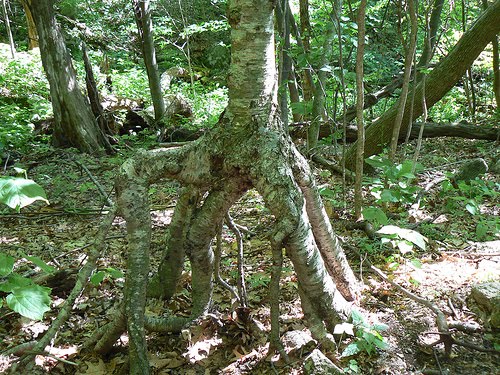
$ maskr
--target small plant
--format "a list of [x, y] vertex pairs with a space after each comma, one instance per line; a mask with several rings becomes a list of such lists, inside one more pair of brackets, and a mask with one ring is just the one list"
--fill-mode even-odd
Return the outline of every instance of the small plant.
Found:
[[46, 195], [42, 187], [32, 180], [26, 178], [26, 172], [24, 170], [17, 168], [17, 172], [25, 175], [25, 177], [18, 177], [6, 176], [0, 177], [0, 202], [19, 212], [21, 208], [31, 204], [39, 199], [49, 204]]
[[414, 164], [411, 160], [407, 160], [400, 164], [395, 164], [389, 159], [379, 155], [375, 155], [366, 159], [366, 163], [378, 170], [378, 176], [367, 181], [370, 187], [370, 192], [375, 198], [377, 203], [395, 203], [404, 205], [414, 203], [417, 195], [421, 190], [419, 186], [412, 184], [416, 177], [415, 173], [419, 172], [423, 169], [422, 165], [418, 163]]
[[[50, 310], [50, 295], [51, 289], [37, 285], [30, 279], [22, 276], [14, 271], [15, 258], [5, 253], [0, 253], [0, 292], [7, 293], [6, 297], [0, 299], [0, 308], [5, 304], [12, 310], [28, 318], [35, 320], [42, 320], [45, 312]], [[24, 257], [47, 273], [51, 273], [56, 270], [37, 257], [33, 257], [22, 254]]]
[[372, 355], [379, 349], [385, 350], [388, 346], [388, 345], [384, 338], [380, 333], [388, 329], [387, 325], [378, 323], [376, 324], [369, 324], [364, 316], [358, 311], [354, 309], [351, 315], [352, 323], [344, 323], [336, 325], [334, 330], [334, 334], [345, 334], [356, 337], [355, 338], [354, 342], [350, 343], [343, 351], [341, 355], [343, 357], [349, 357], [362, 352]]
[[94, 286], [98, 286], [99, 285], [106, 279], [119, 279], [124, 277], [124, 273], [121, 271], [111, 267], [109, 267], [102, 270], [99, 270], [92, 275], [90, 279], [90, 281]]

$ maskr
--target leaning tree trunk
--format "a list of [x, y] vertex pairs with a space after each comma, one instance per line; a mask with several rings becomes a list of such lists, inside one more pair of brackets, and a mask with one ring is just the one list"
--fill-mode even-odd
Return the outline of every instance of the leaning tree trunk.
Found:
[[28, 49], [31, 50], [35, 48], [39, 47], [38, 40], [38, 35], [34, 19], [28, 4], [27, 0], [20, 0], [21, 3], [25, 12], [25, 16], [27, 24], [28, 40]]
[[[129, 251], [127, 279], [125, 290], [125, 308], [130, 344], [131, 374], [148, 374], [144, 326], [155, 321], [144, 316], [148, 276], [148, 257], [151, 237], [148, 190], [150, 184], [162, 178], [174, 178], [187, 187], [181, 195], [181, 204], [176, 210], [168, 244], [184, 247], [182, 251], [177, 250], [179, 256], [188, 255], [192, 265], [193, 299], [192, 318], [207, 311], [211, 302], [214, 259], [210, 244], [228, 209], [252, 186], [263, 196], [266, 205], [275, 217], [274, 229], [269, 238], [274, 247], [285, 247], [296, 272], [303, 309], [312, 332], [318, 339], [327, 339], [335, 324], [347, 318], [351, 310], [351, 301], [356, 300], [359, 284], [348, 264], [323, 207], [306, 159], [298, 151], [282, 126], [277, 108], [277, 86], [274, 51], [273, 0], [234, 0], [229, 3], [228, 20], [232, 29], [232, 48], [229, 81], [229, 103], [218, 127], [200, 139], [182, 148], [143, 151], [123, 165], [116, 182], [119, 210], [127, 223]], [[178, 264], [166, 268], [179, 275]], [[177, 242], [172, 235], [180, 236]]]
[[109, 143], [99, 128], [87, 101], [80, 90], [69, 52], [67, 50], [59, 26], [56, 21], [53, 6], [53, 0], [29, 0], [28, 5], [35, 20], [39, 38], [40, 50], [43, 66], [49, 82], [51, 99], [54, 114], [55, 124], [53, 135], [53, 141], [56, 146], [74, 147], [83, 152], [94, 153], [101, 153], [104, 148], [110, 148]]
[[[487, 45], [500, 30], [500, 0], [496, 0], [483, 12], [470, 29], [466, 31], [449, 54], [430, 72], [426, 79], [425, 86], [425, 100], [428, 109], [437, 102], [452, 88]], [[388, 110], [378, 119], [368, 127], [366, 132], [365, 155], [367, 157], [381, 152], [390, 140], [397, 112], [397, 104]], [[422, 100], [423, 86], [420, 82], [415, 89], [415, 103], [413, 111], [413, 118], [420, 116], [423, 111]], [[346, 167], [353, 170], [355, 166], [356, 142], [348, 150], [345, 156]], [[405, 109], [401, 131], [405, 132], [409, 124], [410, 102], [407, 102]]]
[[150, 7], [149, 0], [132, 0], [136, 22], [141, 41], [142, 52], [147, 74], [154, 111], [155, 120], [159, 122], [165, 114], [165, 104], [161, 87], [155, 51]]

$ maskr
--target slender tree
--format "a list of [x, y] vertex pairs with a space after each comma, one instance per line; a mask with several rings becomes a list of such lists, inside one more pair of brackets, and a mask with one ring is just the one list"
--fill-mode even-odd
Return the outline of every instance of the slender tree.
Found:
[[[425, 91], [425, 99], [428, 109], [437, 102], [452, 88], [487, 45], [500, 31], [500, 0], [496, 0], [482, 13], [474, 23], [463, 35], [448, 55], [441, 60], [427, 76]], [[366, 129], [365, 157], [381, 152], [390, 141], [398, 107], [395, 104]], [[349, 147], [345, 156], [346, 166], [353, 171], [355, 167], [355, 158], [357, 145], [355, 143]], [[402, 125], [402, 132], [409, 126], [409, 112], [410, 103], [406, 103]], [[417, 99], [413, 114], [413, 118], [419, 117], [423, 111], [422, 101]], [[415, 92], [415, 98], [421, 98], [423, 93], [421, 81], [417, 86]]]
[[153, 35], [153, 28], [152, 24], [150, 4], [149, 0], [132, 0], [137, 27], [142, 42], [141, 45], [143, 57], [148, 78], [151, 96], [153, 104], [155, 119], [157, 121], [162, 120], [161, 119], [165, 113], [165, 107], [156, 58]]
[[15, 46], [14, 42], [10, 25], [10, 22], [8, 14], [7, 6], [7, 2], [6, 0], [2, 0], [2, 11], [4, 18], [4, 22], [9, 41], [10, 51], [11, 49], [11, 55], [14, 60], [15, 57]]
[[364, 105], [363, 64], [365, 40], [365, 24], [366, 0], [361, 0], [358, 10], [357, 21], [358, 29], [356, 63], [356, 92], [357, 96], [356, 107], [357, 137], [358, 142], [356, 160], [355, 199], [355, 214], [358, 219], [361, 217], [362, 211], [362, 186], [364, 155], [364, 139], [365, 135], [364, 130], [363, 111]]

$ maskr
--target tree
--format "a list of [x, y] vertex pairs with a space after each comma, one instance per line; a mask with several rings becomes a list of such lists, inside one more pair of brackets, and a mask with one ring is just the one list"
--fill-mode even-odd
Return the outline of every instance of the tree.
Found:
[[[481, 14], [473, 25], [463, 35], [447, 56], [442, 59], [428, 75], [425, 81], [425, 101], [428, 108], [435, 104], [452, 88], [487, 45], [500, 31], [500, 0], [496, 0]], [[398, 108], [396, 104], [387, 111], [366, 129], [365, 156], [373, 155], [381, 152], [390, 140]], [[413, 111], [413, 118], [419, 117], [423, 111], [422, 101], [423, 88], [422, 81], [415, 87], [415, 103]], [[346, 166], [353, 171], [355, 166], [356, 142], [347, 151], [345, 156]], [[406, 102], [401, 130], [403, 134], [409, 125], [410, 103]]]
[[[250, 188], [257, 189], [275, 218], [274, 228], [270, 237], [272, 247], [280, 252], [285, 248], [297, 275], [303, 310], [314, 336], [327, 344], [334, 325], [350, 316], [351, 302], [356, 299], [359, 284], [348, 264], [339, 242], [332, 230], [306, 159], [299, 153], [282, 126], [277, 108], [277, 87], [274, 48], [273, 0], [232, 0], [228, 6], [228, 20], [231, 26], [232, 49], [229, 79], [229, 103], [216, 129], [194, 142], [181, 148], [143, 151], [122, 166], [116, 181], [118, 210], [126, 221], [129, 250], [127, 278], [125, 290], [124, 307], [113, 330], [112, 340], [118, 337], [124, 315], [130, 339], [130, 371], [134, 374], [148, 374], [144, 325], [173, 329], [172, 321], [153, 320], [144, 316], [149, 268], [149, 249], [151, 238], [151, 224], [148, 199], [148, 185], [162, 178], [176, 179], [185, 186], [175, 210], [169, 237], [166, 259], [182, 260], [185, 253], [190, 258], [192, 272], [193, 304], [192, 319], [207, 311], [211, 302], [213, 275], [213, 256], [210, 243], [230, 207]], [[162, 285], [166, 290], [173, 285]]]
[[28, 49], [31, 50], [35, 48], [39, 47], [38, 40], [38, 36], [35, 23], [30, 8], [29, 8], [27, 0], [20, 0], [21, 3], [23, 7], [25, 14], [28, 32]]
[[39, 38], [40, 51], [43, 65], [50, 87], [50, 91], [55, 123], [53, 135], [53, 141], [56, 146], [74, 147], [83, 152], [92, 153], [99, 153], [106, 149], [110, 149], [109, 143], [97, 123], [85, 98], [79, 88], [77, 79], [70, 55], [66, 48], [59, 26], [56, 21], [53, 6], [53, 0], [29, 0], [28, 6], [35, 20]]
[[151, 96], [153, 104], [155, 120], [158, 121], [165, 115], [165, 108], [156, 58], [153, 36], [153, 30], [151, 18], [151, 12], [149, 4], [149, 0], [132, 0], [136, 22], [141, 41], [141, 46], [145, 65], [148, 78]]

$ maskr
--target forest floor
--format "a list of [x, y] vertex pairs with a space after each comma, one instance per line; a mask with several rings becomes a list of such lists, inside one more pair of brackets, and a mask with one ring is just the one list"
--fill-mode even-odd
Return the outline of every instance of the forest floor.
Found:
[[[456, 320], [482, 323], [466, 306], [472, 284], [500, 279], [500, 238], [491, 228], [500, 227], [500, 204], [497, 183], [496, 194], [486, 194], [479, 201], [482, 217], [466, 211], [467, 200], [456, 199], [451, 204], [440, 193], [440, 183], [425, 193], [425, 205], [405, 209], [412, 212], [401, 219], [407, 224], [429, 220], [416, 228], [429, 239], [426, 250], [415, 249], [404, 256], [396, 250], [381, 245], [379, 238], [371, 239], [361, 230], [349, 229], [352, 221], [352, 190], [349, 185], [345, 195], [347, 206], [343, 201], [340, 178], [318, 170], [319, 183], [337, 193], [328, 197], [328, 210], [336, 232], [348, 246], [346, 252], [355, 270], [367, 286], [359, 308], [371, 324], [379, 321], [389, 327], [382, 333], [389, 345], [387, 349], [344, 358], [339, 355], [354, 338], [346, 336], [339, 340], [339, 352], [327, 354], [329, 358], [347, 373], [380, 374], [496, 374], [500, 366], [498, 353], [484, 353], [454, 345], [450, 359], [445, 358], [442, 347], [429, 348], [424, 345], [437, 339], [434, 314], [427, 308], [406, 297], [371, 272], [349, 248], [354, 247], [404, 288], [431, 301]], [[50, 202], [49, 206], [37, 203], [22, 210], [20, 215], [3, 209], [0, 219], [0, 250], [21, 259], [16, 264], [17, 273], [29, 274], [33, 268], [19, 252], [39, 257], [56, 268], [70, 271], [53, 284], [53, 308], [42, 321], [31, 321], [0, 307], [0, 352], [43, 335], [71, 287], [74, 274], [86, 258], [86, 248], [95, 240], [104, 200], [82, 165], [99, 181], [107, 192], [111, 192], [116, 169], [126, 157], [133, 154], [133, 149], [124, 147], [122, 152], [114, 156], [99, 159], [50, 148], [24, 156], [18, 161], [32, 178], [45, 188]], [[213, 297], [214, 307], [210, 314], [179, 334], [148, 334], [148, 346], [151, 365], [155, 374], [302, 374], [304, 361], [315, 345], [291, 354], [291, 364], [286, 364], [276, 356], [266, 361], [267, 334], [258, 334], [252, 327], [270, 328], [268, 289], [271, 265], [271, 251], [265, 235], [272, 219], [259, 196], [252, 190], [230, 211], [234, 221], [248, 228], [244, 242], [246, 282], [252, 322], [245, 325], [235, 319], [229, 293], [217, 284]], [[47, 350], [51, 355], [36, 355], [36, 373], [71, 374], [122, 374], [127, 360], [127, 338], [125, 334], [105, 358], [79, 352], [82, 343], [111, 316], [114, 307], [121, 299], [124, 280], [118, 271], [126, 271], [126, 233], [123, 221], [117, 218], [108, 236], [107, 247], [98, 264], [103, 280], [89, 284], [75, 305], [70, 318]], [[447, 138], [424, 141], [421, 163], [425, 166], [417, 181], [422, 187], [456, 169], [466, 160], [491, 155], [498, 145], [488, 142]], [[150, 188], [153, 224], [153, 240], [151, 252], [151, 268], [156, 270], [164, 245], [165, 230], [169, 223], [177, 195], [178, 186], [170, 181]], [[306, 331], [292, 265], [285, 260], [281, 285], [281, 333], [289, 331]], [[147, 311], [161, 315], [168, 307], [180, 315], [190, 314], [190, 274], [186, 271], [175, 297], [167, 306], [162, 302], [149, 302]], [[221, 275], [233, 285], [237, 279], [235, 234], [224, 226]], [[499, 335], [484, 329], [477, 333], [457, 335], [463, 339], [488, 348], [500, 340]], [[7, 370], [16, 357], [0, 357], [0, 372]], [[490, 233], [477, 232], [479, 217], [489, 225]], [[486, 173], [483, 180], [500, 182], [499, 177]], [[64, 363], [53, 358], [61, 358], [73, 363]]]

